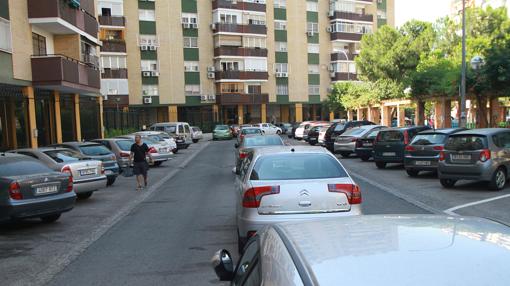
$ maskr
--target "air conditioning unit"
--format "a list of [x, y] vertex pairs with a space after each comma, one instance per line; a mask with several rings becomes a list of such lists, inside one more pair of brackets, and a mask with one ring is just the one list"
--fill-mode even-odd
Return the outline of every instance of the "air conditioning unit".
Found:
[[182, 23], [183, 28], [188, 29], [190, 28], [191, 24], [189, 23]]
[[154, 51], [158, 50], [156, 49], [158, 48], [154, 45], [150, 45], [152, 46], [149, 46], [149, 50]]
[[207, 95], [208, 101], [216, 101], [216, 96], [213, 94], [209, 95]]
[[198, 24], [196, 23], [192, 23], [191, 25], [190, 23], [190, 27], [193, 29], [198, 29]]
[[142, 74], [143, 77], [150, 77], [151, 76], [151, 72], [149, 71], [143, 71]]
[[152, 77], [159, 77], [159, 75], [160, 75], [158, 71], [152, 71], [151, 74]]
[[336, 77], [336, 73], [334, 72], [330, 72], [330, 76], [331, 78], [335, 78]]
[[280, 78], [284, 78], [288, 77], [288, 73], [286, 72], [276, 72], [276, 77]]
[[217, 24], [213, 23], [211, 25], [210, 23], [210, 27], [212, 30], [216, 30], [216, 25]]
[[143, 99], [143, 103], [146, 104], [152, 104], [152, 98], [150, 97], [144, 97]]
[[140, 45], [140, 50], [145, 51], [149, 50], [148, 49], [148, 46], [144, 45], [142, 45], [141, 47]]
[[314, 36], [314, 32], [312, 31], [308, 31], [307, 34], [308, 37], [310, 37]]
[[334, 70], [334, 69], [331, 65], [327, 67], [328, 71], [333, 72]]
[[213, 72], [208, 72], [207, 75], [208, 79], [215, 79], [215, 73]]
[[148, 91], [146, 90], [142, 90], [142, 95], [147, 96], [148, 95]]
[[330, 33], [332, 32], [332, 27], [327, 27], [326, 30], [329, 34]]
[[201, 95], [200, 98], [201, 98], [201, 102], [206, 102], [208, 98], [208, 96], [206, 95]]
[[330, 10], [328, 13], [328, 16], [333, 17], [335, 15], [335, 11], [334, 10]]
[[210, 72], [215, 72], [215, 67], [213, 66], [209, 66], [208, 68], [207, 66], [207, 71]]

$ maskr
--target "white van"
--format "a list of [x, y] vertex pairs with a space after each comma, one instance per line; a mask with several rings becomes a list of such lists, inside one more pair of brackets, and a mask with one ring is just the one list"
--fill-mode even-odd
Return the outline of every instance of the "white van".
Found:
[[157, 123], [152, 125], [149, 129], [152, 131], [162, 131], [167, 133], [175, 139], [178, 149], [187, 149], [192, 143], [191, 127], [188, 123], [184, 122], [166, 122], [162, 123]]

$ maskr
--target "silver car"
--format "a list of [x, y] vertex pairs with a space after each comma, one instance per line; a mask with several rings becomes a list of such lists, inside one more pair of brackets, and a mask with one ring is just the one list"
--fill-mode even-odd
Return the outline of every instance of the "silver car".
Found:
[[103, 139], [96, 139], [92, 141], [103, 145], [114, 153], [117, 159], [117, 162], [121, 170], [126, 168], [130, 166], [130, 160], [129, 162], [130, 153], [130, 149], [133, 143], [134, 145], [134, 140], [121, 138], [107, 138]]
[[510, 257], [510, 227], [484, 219], [460, 217], [428, 216], [411, 216], [407, 215], [393, 216], [380, 216], [360, 216], [304, 222], [293, 222], [271, 226], [262, 230], [247, 244], [243, 255], [235, 266], [231, 254], [225, 250], [217, 251], [212, 260], [212, 265], [220, 280], [231, 281], [231, 285], [281, 285], [290, 286], [313, 285], [338, 285], [361, 286], [373, 285], [410, 286], [449, 286], [453, 285], [472, 286], [488, 285], [495, 286], [510, 286], [510, 273], [507, 268]]
[[359, 188], [351, 178], [336, 157], [322, 147], [286, 146], [278, 146], [276, 147], [255, 148], [242, 162], [236, 181], [237, 212], [238, 244], [240, 251], [248, 239], [257, 231], [266, 225], [280, 222], [357, 215], [361, 214], [361, 193]]
[[[153, 165], [156, 166], [160, 166], [164, 162], [168, 161], [174, 155], [171, 151], [169, 145], [164, 142], [158, 141], [151, 138], [147, 136], [141, 136], [144, 143], [146, 143], [149, 148], [149, 152], [154, 160]], [[134, 141], [135, 135], [127, 135], [123, 136], [116, 137], [119, 138], [129, 139]]]
[[70, 174], [73, 178], [74, 190], [78, 198], [83, 199], [87, 199], [96, 191], [106, 187], [107, 179], [103, 165], [101, 161], [91, 160], [72, 150], [64, 148], [42, 147], [44, 148], [32, 149], [21, 149], [10, 151], [11, 152], [28, 156], [40, 160], [50, 168], [56, 171]]
[[168, 144], [171, 149], [172, 152], [175, 153], [178, 151], [177, 144], [174, 138], [169, 135], [168, 133], [161, 131], [140, 131], [133, 134], [139, 134], [139, 135], [148, 137], [154, 140], [155, 141], [164, 142]]
[[386, 127], [379, 125], [363, 125], [358, 127], [352, 128], [348, 130], [341, 135], [336, 138], [334, 144], [334, 152], [341, 154], [342, 157], [346, 158], [350, 156], [351, 154], [355, 153], [356, 147], [361, 138], [362, 139], [369, 135], [372, 132]]
[[439, 156], [438, 174], [441, 184], [446, 188], [452, 188], [458, 180], [467, 180], [484, 181], [488, 182], [489, 189], [494, 190], [501, 190], [505, 187], [508, 177], [508, 170], [510, 170], [510, 130], [499, 128], [489, 128], [485, 129], [477, 129], [464, 131], [451, 135], [446, 142], [444, 149]]

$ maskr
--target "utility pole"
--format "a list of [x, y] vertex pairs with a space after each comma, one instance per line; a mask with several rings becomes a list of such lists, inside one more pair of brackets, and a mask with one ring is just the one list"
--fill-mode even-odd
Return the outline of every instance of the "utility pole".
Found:
[[462, 0], [462, 66], [461, 77], [460, 100], [460, 111], [459, 127], [464, 128], [466, 127], [466, 98], [466, 67], [467, 69], [466, 60], [466, 9], [465, 0]]

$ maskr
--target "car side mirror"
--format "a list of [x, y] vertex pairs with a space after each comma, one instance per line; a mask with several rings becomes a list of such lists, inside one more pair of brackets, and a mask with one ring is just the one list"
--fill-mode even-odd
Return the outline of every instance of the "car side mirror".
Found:
[[220, 281], [232, 281], [234, 277], [234, 265], [232, 257], [230, 253], [227, 250], [223, 249], [216, 252], [211, 261], [213, 267], [216, 274]]
[[239, 144], [237, 143], [235, 143], [235, 147], [236, 149], [239, 148]]

